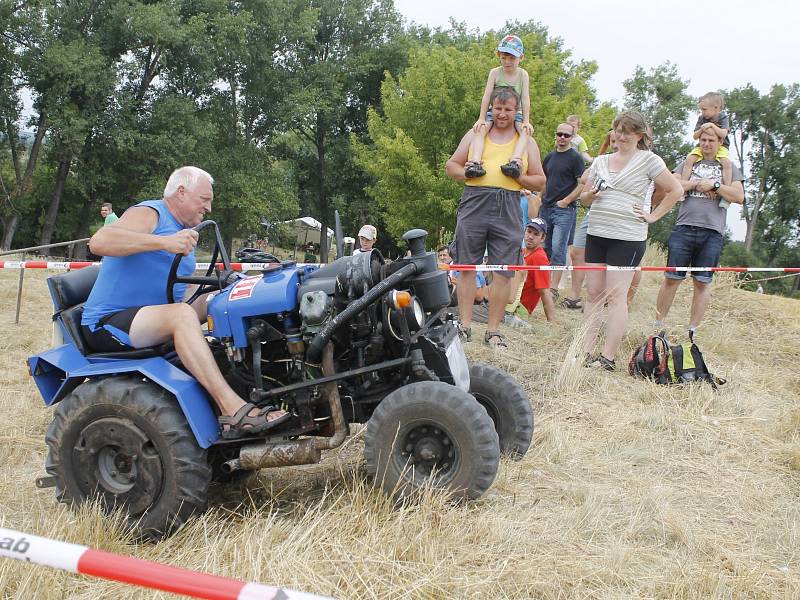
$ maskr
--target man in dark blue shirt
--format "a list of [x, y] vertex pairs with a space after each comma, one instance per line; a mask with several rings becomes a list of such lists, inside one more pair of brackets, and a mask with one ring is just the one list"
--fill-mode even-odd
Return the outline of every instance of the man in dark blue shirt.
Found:
[[[566, 266], [568, 245], [572, 244], [576, 222], [577, 199], [583, 186], [578, 182], [585, 169], [584, 160], [571, 146], [571, 139], [574, 134], [574, 127], [567, 123], [562, 123], [557, 126], [555, 141], [557, 147], [544, 158], [543, 167], [547, 180], [540, 215], [548, 225], [545, 249], [552, 266]], [[554, 271], [551, 286], [557, 291], [562, 271]]]

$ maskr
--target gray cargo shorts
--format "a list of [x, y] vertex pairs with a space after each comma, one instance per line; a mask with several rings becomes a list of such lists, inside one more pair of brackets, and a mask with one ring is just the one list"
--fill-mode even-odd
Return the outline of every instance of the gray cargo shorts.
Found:
[[[457, 264], [482, 264], [485, 252], [488, 248], [488, 264], [521, 264], [521, 252], [519, 240], [524, 236], [519, 198], [520, 192], [499, 188], [472, 186], [465, 186], [457, 211], [457, 221], [454, 242], [451, 247], [454, 251], [453, 258]], [[511, 277], [515, 274], [509, 270], [495, 273], [505, 277]]]

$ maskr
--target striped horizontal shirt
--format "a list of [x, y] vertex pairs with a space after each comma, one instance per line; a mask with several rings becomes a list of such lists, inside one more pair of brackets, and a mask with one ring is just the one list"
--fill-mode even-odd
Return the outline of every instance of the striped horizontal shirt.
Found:
[[597, 195], [588, 214], [589, 221], [588, 233], [594, 236], [627, 241], [642, 241], [647, 239], [648, 225], [633, 213], [633, 204], [646, 205], [648, 189], [654, 180], [661, 172], [666, 170], [666, 165], [660, 157], [648, 151], [638, 150], [631, 158], [626, 166], [620, 172], [610, 172], [609, 161], [613, 155], [602, 155], [595, 159], [590, 170], [589, 184], [594, 186], [599, 179], [603, 179], [608, 187]]

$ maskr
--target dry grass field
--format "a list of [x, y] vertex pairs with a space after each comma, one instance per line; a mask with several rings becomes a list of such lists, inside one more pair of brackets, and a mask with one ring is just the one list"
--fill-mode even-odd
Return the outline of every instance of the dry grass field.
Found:
[[[537, 418], [533, 446], [522, 462], [503, 462], [494, 485], [481, 501], [454, 506], [434, 494], [413, 505], [396, 508], [366, 479], [358, 434], [319, 465], [262, 472], [245, 487], [216, 490], [212, 508], [171, 538], [156, 545], [129, 545], [121, 531], [89, 508], [77, 513], [55, 503], [52, 490], [36, 490], [33, 479], [44, 474], [44, 432], [51, 418], [26, 371], [24, 358], [50, 345], [50, 303], [42, 272], [26, 272], [21, 323], [13, 325], [18, 271], [0, 271], [0, 522], [3, 526], [212, 573], [343, 598], [800, 598], [800, 302], [737, 290], [732, 278], [720, 277], [714, 284], [714, 299], [697, 338], [711, 369], [729, 382], [716, 392], [706, 385], [668, 388], [630, 378], [626, 372], [600, 373], [577, 367], [569, 359], [569, 349], [581, 315], [559, 308], [557, 324], [548, 325], [537, 311], [532, 331], [510, 331], [511, 351], [495, 355], [474, 341], [466, 347], [469, 355], [509, 370], [528, 391]], [[24, 599], [126, 599], [171, 596], [5, 560], [0, 563], [0, 597]], [[645, 274], [618, 362], [648, 333], [660, 274]], [[686, 323], [691, 286], [683, 285], [675, 302], [671, 323]]]

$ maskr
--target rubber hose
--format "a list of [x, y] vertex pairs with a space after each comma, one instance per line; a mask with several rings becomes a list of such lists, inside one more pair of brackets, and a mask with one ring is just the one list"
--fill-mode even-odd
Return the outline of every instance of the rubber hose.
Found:
[[417, 270], [416, 264], [410, 263], [389, 276], [369, 290], [366, 294], [352, 303], [343, 311], [330, 320], [317, 334], [310, 342], [307, 353], [307, 362], [318, 363], [323, 349], [333, 334], [338, 328], [347, 323], [368, 306], [377, 300], [398, 283], [415, 274]]

